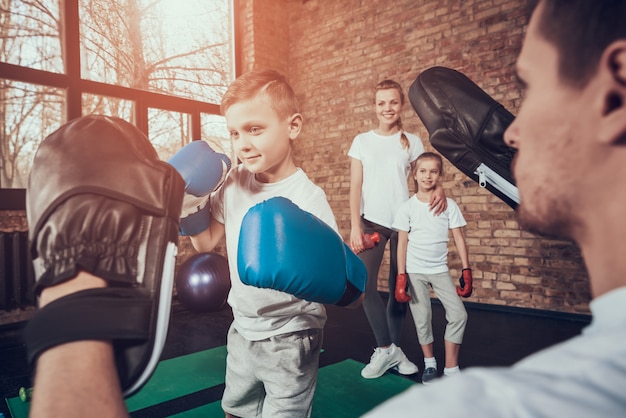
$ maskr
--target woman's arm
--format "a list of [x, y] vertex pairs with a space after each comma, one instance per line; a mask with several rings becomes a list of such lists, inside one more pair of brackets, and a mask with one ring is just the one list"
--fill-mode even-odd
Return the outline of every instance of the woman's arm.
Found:
[[363, 176], [363, 167], [361, 161], [351, 157], [350, 180], [350, 191], [349, 198], [350, 214], [351, 230], [349, 243], [352, 250], [357, 253], [363, 250], [363, 245], [360, 208], [362, 194]]
[[429, 205], [429, 209], [437, 216], [444, 212], [447, 208], [447, 201], [445, 193], [443, 187], [438, 183], [431, 196], [430, 204]]

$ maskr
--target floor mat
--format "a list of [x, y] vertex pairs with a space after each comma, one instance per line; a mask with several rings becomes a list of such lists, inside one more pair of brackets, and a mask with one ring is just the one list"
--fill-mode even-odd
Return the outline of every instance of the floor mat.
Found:
[[[416, 382], [393, 373], [387, 373], [376, 379], [363, 379], [359, 373], [365, 364], [349, 359], [319, 369], [317, 388], [314, 399], [312, 417], [317, 418], [356, 418], [388, 399], [415, 384]], [[126, 400], [129, 412], [136, 411], [165, 402], [224, 383], [226, 360], [226, 347], [222, 346], [208, 350], [166, 360], [160, 362], [151, 378], [141, 391]], [[214, 417], [224, 417], [219, 400], [177, 414], [172, 416], [177, 418]], [[17, 396], [6, 400], [13, 418], [27, 418], [29, 410], [29, 402], [22, 402]]]
[[[226, 346], [219, 347], [161, 361], [150, 379], [140, 391], [125, 401], [130, 412], [177, 398], [201, 390], [224, 383], [226, 364]], [[13, 418], [28, 418], [29, 402], [22, 402], [19, 397], [5, 399]]]
[[[312, 418], [358, 418], [381, 403], [415, 384], [414, 381], [389, 372], [377, 379], [363, 379], [359, 373], [365, 364], [352, 360], [346, 360], [324, 367], [319, 370], [317, 387], [313, 405]], [[224, 415], [219, 400], [172, 416], [176, 418], [222, 418]]]
[[317, 387], [313, 405], [312, 417], [320, 418], [324, 417], [343, 418], [356, 418], [388, 399], [417, 383], [409, 379], [389, 372], [376, 379], [364, 379], [360, 373], [365, 364], [352, 360], [346, 360], [325, 367], [319, 370]]

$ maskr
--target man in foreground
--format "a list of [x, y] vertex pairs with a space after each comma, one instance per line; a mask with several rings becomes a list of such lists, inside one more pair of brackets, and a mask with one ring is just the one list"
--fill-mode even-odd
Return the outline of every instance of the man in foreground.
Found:
[[505, 133], [504, 138], [508, 145], [518, 150], [513, 170], [521, 198], [518, 214], [520, 226], [532, 232], [575, 241], [581, 249], [589, 274], [593, 299], [590, 305], [593, 321], [581, 335], [528, 357], [509, 368], [470, 368], [457, 376], [446, 378], [429, 387], [416, 386], [376, 408], [367, 417], [396, 417], [420, 415], [500, 417], [518, 416], [617, 417], [626, 414], [626, 346], [626, 245], [624, 238], [626, 219], [623, 214], [626, 201], [626, 64], [626, 2], [622, 0], [541, 0], [533, 12], [515, 69], [525, 96], [517, 117]]

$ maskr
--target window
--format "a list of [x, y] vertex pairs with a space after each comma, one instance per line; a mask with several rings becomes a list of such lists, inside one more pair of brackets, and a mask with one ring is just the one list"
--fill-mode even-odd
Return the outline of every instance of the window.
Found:
[[194, 139], [206, 140], [217, 150], [233, 156], [223, 117], [219, 115], [219, 104], [221, 97], [236, 75], [234, 28], [235, 0], [0, 0], [0, 180], [0, 190], [25, 188], [34, 153], [42, 140], [68, 120], [82, 115], [95, 113], [120, 117], [134, 124], [147, 134], [162, 159], [166, 160], [183, 145]]

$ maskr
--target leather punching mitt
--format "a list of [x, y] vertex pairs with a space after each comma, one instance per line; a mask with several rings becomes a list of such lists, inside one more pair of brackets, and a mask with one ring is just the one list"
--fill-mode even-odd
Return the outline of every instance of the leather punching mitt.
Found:
[[35, 269], [36, 292], [74, 278], [79, 271], [85, 271], [106, 280], [108, 287], [77, 292], [51, 302], [38, 311], [28, 324], [25, 333], [28, 360], [33, 364], [41, 353], [54, 346], [74, 341], [96, 339], [112, 341], [121, 385], [125, 396], [135, 393], [149, 378], [158, 362], [167, 332], [178, 238], [178, 226], [184, 190], [183, 180], [173, 167], [160, 160], [146, 136], [134, 126], [118, 118], [91, 115], [72, 120], [47, 137], [40, 145], [34, 159], [27, 189], [27, 215], [29, 227], [29, 245]]

